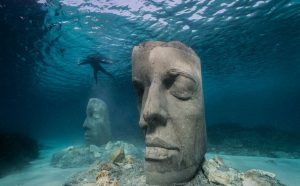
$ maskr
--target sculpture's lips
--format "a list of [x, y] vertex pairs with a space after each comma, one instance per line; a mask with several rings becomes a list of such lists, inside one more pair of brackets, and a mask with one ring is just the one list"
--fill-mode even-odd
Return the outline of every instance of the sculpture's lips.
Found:
[[150, 140], [146, 138], [146, 145], [145, 160], [153, 160], [157, 161], [161, 160], [165, 160], [169, 158], [173, 155], [177, 153], [179, 150], [179, 148], [175, 145], [170, 144], [159, 138], [155, 138], [151, 140]]
[[91, 140], [92, 136], [89, 134], [84, 134], [85, 139], [87, 140]]
[[175, 150], [179, 151], [180, 150], [178, 146], [168, 143], [165, 141], [159, 138], [149, 139], [151, 138], [146, 138], [146, 147], [156, 147], [163, 148], [169, 150]]

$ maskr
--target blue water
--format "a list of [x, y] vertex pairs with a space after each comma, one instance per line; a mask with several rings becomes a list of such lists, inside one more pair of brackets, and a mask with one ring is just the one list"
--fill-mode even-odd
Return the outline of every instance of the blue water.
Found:
[[[138, 114], [135, 95], [131, 82], [131, 49], [141, 42], [149, 40], [159, 40], [166, 41], [179, 40], [194, 49], [201, 59], [208, 133], [215, 131], [214, 126], [224, 126], [229, 129], [232, 125], [243, 128], [258, 127], [260, 132], [277, 130], [276, 134], [281, 133], [300, 133], [300, 0], [272, 0], [262, 1], [254, 0], [230, 1], [213, 0], [189, 1], [173, 0], [166, 1], [158, 0], [145, 1], [139, 0], [130, 1], [114, 0], [25, 0], [0, 0], [0, 8], [0, 127], [1, 131], [21, 132], [38, 139], [82, 138], [83, 132], [82, 126], [85, 116], [86, 105], [90, 97], [98, 97], [104, 100], [109, 108], [114, 137], [118, 139], [135, 138], [143, 142], [142, 134], [138, 126]], [[94, 82], [92, 70], [89, 66], [77, 66], [78, 62], [93, 53], [99, 53], [114, 62], [103, 67], [115, 76], [115, 81], [100, 73], [98, 79], [98, 85]], [[280, 144], [289, 148], [289, 144], [298, 144], [297, 149], [299, 150], [298, 138], [291, 138], [290, 143]], [[282, 140], [277, 136], [275, 143]], [[258, 148], [260, 144], [255, 144]]]

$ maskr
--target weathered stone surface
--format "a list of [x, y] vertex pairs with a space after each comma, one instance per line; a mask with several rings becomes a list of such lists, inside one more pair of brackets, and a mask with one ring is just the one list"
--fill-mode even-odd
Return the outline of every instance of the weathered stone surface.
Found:
[[146, 146], [145, 155], [145, 168], [147, 183], [152, 184], [168, 184], [181, 183], [192, 179], [200, 167], [206, 151], [206, 134], [204, 112], [204, 102], [203, 97], [200, 59], [194, 51], [182, 43], [177, 41], [166, 42], [154, 41], [148, 41], [140, 44], [134, 47], [132, 54], [132, 80], [137, 92], [138, 102], [138, 106], [140, 113], [139, 125], [141, 129], [145, 131], [145, 142]]
[[110, 165], [104, 164], [103, 166], [102, 164], [100, 171], [96, 173], [96, 185], [99, 186], [118, 186], [119, 184], [119, 183], [116, 179], [111, 177], [111, 173], [110, 170], [112, 169], [112, 165]]
[[[98, 186], [118, 184], [121, 186], [149, 186], [146, 183], [146, 179], [144, 171], [144, 162], [140, 160], [134, 160], [134, 164], [124, 163], [125, 161], [119, 164], [107, 163], [99, 164], [95, 163], [87, 170], [76, 174], [69, 179], [65, 186], [81, 186], [87, 184], [93, 185], [94, 186]], [[187, 183], [181, 185], [190, 186], [215, 186], [217, 184], [209, 183], [202, 171], [199, 171], [196, 177]]]
[[101, 156], [101, 152], [100, 154], [101, 150], [101, 148], [99, 148], [99, 147], [95, 145], [91, 145], [89, 146], [89, 150], [92, 154], [93, 152], [94, 157], [97, 158]]
[[112, 154], [111, 158], [111, 162], [114, 163], [121, 163], [125, 158], [124, 147], [121, 147], [115, 150], [114, 151]]
[[[144, 168], [144, 162], [141, 157], [136, 157], [129, 153], [126, 153], [126, 148], [131, 145], [118, 141], [116, 146], [112, 143], [106, 147], [108, 148], [110, 153], [107, 159], [97, 160], [86, 170], [75, 174], [66, 182], [65, 186], [105, 186], [103, 185], [112, 186], [147, 186]], [[250, 170], [243, 173], [227, 166], [220, 157], [214, 157], [213, 159], [205, 160], [202, 164], [202, 169], [198, 170], [194, 178], [185, 183], [181, 183], [182, 186], [221, 186], [219, 185], [228, 186], [283, 186], [276, 178], [275, 174], [260, 170]], [[121, 151], [124, 146], [125, 158], [116, 164], [111, 161], [111, 155], [117, 151]], [[129, 150], [127, 148], [127, 152], [134, 152]]]
[[[106, 163], [95, 163], [91, 165], [89, 169], [85, 171], [77, 173], [70, 178], [68, 180], [65, 186], [81, 186], [85, 184], [89, 184], [97, 186], [103, 186], [105, 185], [110, 186], [114, 186], [118, 185], [123, 186], [123, 185], [138, 186], [145, 185], [146, 182], [143, 170], [143, 162], [139, 160], [135, 160], [134, 164], [123, 163], [119, 164], [115, 164], [110, 162]], [[130, 164], [130, 169], [126, 168]]]
[[280, 183], [276, 178], [275, 174], [261, 170], [254, 169], [247, 171], [244, 173], [231, 168], [225, 165], [223, 161], [220, 157], [215, 157], [212, 159], [208, 160], [204, 162], [202, 168], [206, 177], [209, 181], [209, 182], [221, 185], [230, 186], [281, 186], [284, 185]]
[[[104, 150], [101, 150], [105, 152], [105, 154], [109, 155], [109, 159], [111, 156], [110, 156], [114, 150], [122, 147], [124, 149], [124, 153], [127, 155], [130, 155], [134, 157], [142, 158], [144, 155], [144, 153], [141, 148], [138, 148], [134, 145], [130, 143], [128, 143], [121, 141], [110, 141], [104, 146]], [[101, 147], [103, 147], [102, 145]]]
[[101, 162], [97, 160], [86, 170], [81, 172], [79, 172], [70, 177], [66, 183], [65, 182], [64, 186], [80, 186], [85, 185], [96, 186], [96, 173], [100, 171], [101, 166]]
[[[130, 158], [138, 157], [141, 158], [143, 154], [143, 152], [132, 144], [127, 143], [120, 141], [114, 142], [109, 142], [105, 145], [99, 147], [94, 145], [86, 146], [70, 146], [66, 148], [59, 152], [55, 153], [52, 157], [51, 161], [51, 165], [55, 167], [64, 168], [83, 167], [89, 165], [97, 160], [104, 162], [110, 162], [112, 159], [112, 154], [119, 149], [120, 151], [116, 158], [113, 162], [119, 162], [119, 158], [121, 160], [126, 159], [123, 161], [130, 161]], [[125, 154], [129, 154], [132, 156], [125, 157]]]
[[226, 185], [237, 185], [239, 184], [235, 183], [239, 181], [238, 172], [237, 170], [225, 166], [223, 160], [219, 157], [215, 157], [215, 158], [208, 160], [204, 162], [202, 168], [204, 172], [205, 175], [209, 181], [214, 183]]
[[247, 172], [240, 174], [240, 176], [242, 180], [242, 185], [245, 186], [252, 186], [256, 185], [269, 186], [282, 186], [282, 184], [276, 179], [276, 175], [272, 173], [261, 170], [253, 169], [252, 170], [248, 170]]
[[84, 136], [85, 136], [85, 140], [88, 145], [95, 145], [100, 146], [106, 143], [110, 140], [111, 134], [110, 122], [106, 103], [101, 100], [97, 98], [91, 98], [88, 103], [86, 111], [87, 116], [83, 124], [83, 127], [85, 131]]
[[60, 168], [70, 168], [87, 166], [88, 165], [95, 161], [95, 157], [94, 157], [93, 153], [90, 152], [88, 147], [78, 146], [71, 146], [66, 148], [61, 151], [56, 153], [52, 156], [51, 163], [52, 166]]

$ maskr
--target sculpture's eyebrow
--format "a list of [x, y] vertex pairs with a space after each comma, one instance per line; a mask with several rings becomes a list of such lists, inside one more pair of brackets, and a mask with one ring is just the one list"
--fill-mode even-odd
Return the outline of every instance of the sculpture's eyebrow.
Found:
[[193, 75], [193, 74], [187, 72], [180, 69], [174, 68], [167, 70], [165, 74], [164, 75], [163, 79], [165, 79], [171, 77], [178, 77], [176, 76], [180, 75], [184, 76], [190, 79], [196, 83], [197, 83], [197, 82], [194, 76]]

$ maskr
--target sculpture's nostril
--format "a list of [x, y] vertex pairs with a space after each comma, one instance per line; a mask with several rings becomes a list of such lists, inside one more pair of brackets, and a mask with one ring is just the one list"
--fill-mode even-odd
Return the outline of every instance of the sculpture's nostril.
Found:
[[166, 121], [166, 118], [162, 115], [158, 113], [154, 113], [152, 114], [148, 114], [144, 116], [144, 119], [148, 125], [154, 126], [159, 125], [164, 125]]

